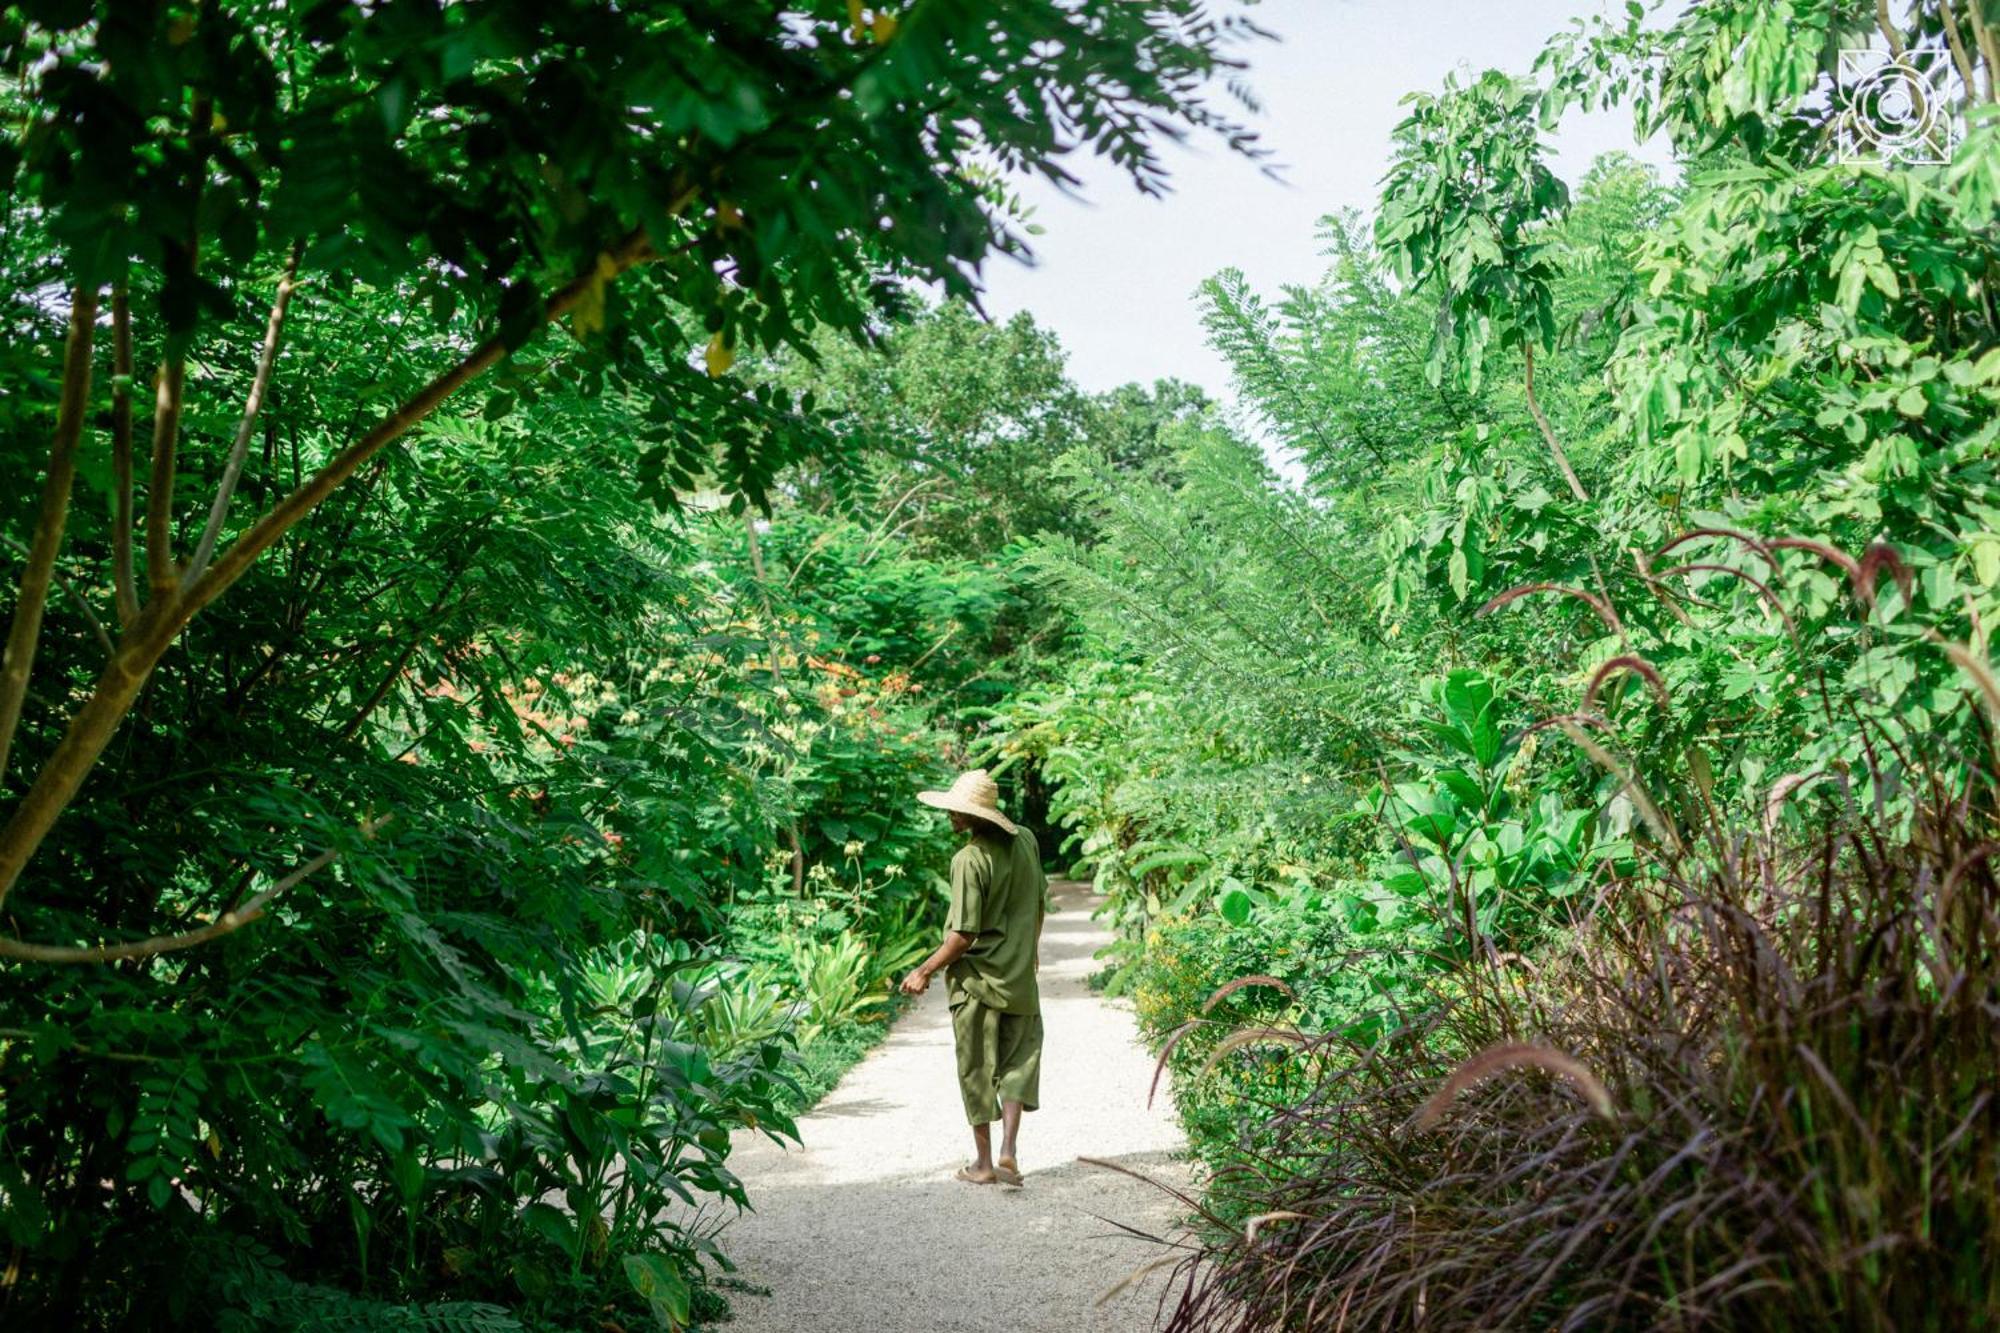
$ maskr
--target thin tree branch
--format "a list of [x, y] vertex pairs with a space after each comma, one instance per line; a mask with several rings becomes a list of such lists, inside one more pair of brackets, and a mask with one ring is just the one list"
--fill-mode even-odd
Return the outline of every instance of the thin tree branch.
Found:
[[337, 851], [329, 848], [238, 908], [227, 912], [207, 926], [172, 936], [157, 936], [124, 944], [87, 947], [41, 945], [0, 936], [0, 956], [25, 961], [65, 964], [112, 962], [183, 950], [230, 933], [259, 918], [270, 899], [327, 866], [339, 856]]
[[[938, 479], [934, 476], [921, 479], [907, 490], [877, 522], [876, 529], [877, 535], [856, 563], [865, 565], [870, 562], [877, 548], [896, 534], [909, 526], [908, 522], [891, 530], [889, 526], [895, 515], [922, 489]], [[796, 569], [792, 578], [798, 577]]]
[[[755, 511], [746, 505], [743, 515], [747, 546], [754, 579], [760, 594], [768, 625], [767, 646], [772, 676], [779, 690], [787, 688], [782, 670], [774, 605], [767, 580], [757, 532]], [[791, 852], [792, 889], [795, 895], [803, 892], [805, 881], [805, 860], [799, 832], [798, 820], [794, 817], [788, 821], [787, 831]]]
[[1963, 41], [1958, 22], [1950, 0], [1939, 0], [1941, 22], [1953, 61], [1965, 86], [1965, 95], [1968, 101], [1978, 98], [1979, 90], [1975, 72]]
[[[65, 1052], [118, 1062], [143, 1063], [179, 1063], [181, 1056], [158, 1056], [110, 1051], [95, 1047], [79, 1044], [65, 1046]], [[0, 1038], [20, 1040], [33, 1038], [36, 1034], [31, 1029], [11, 1028], [0, 1028]], [[0, 1286], [6, 1285], [6, 1274], [0, 1274]]]
[[257, 366], [232, 446], [202, 533], [181, 583], [185, 591], [209, 565], [246, 459], [254, 426], [268, 389], [289, 301], [295, 286], [301, 248], [295, 244], [280, 283], [271, 309]]
[[1884, 36], [1893, 57], [1900, 59], [1905, 53], [1905, 44], [1892, 19], [1889, 0], [1876, 0], [1876, 15], [1878, 28]]
[[1980, 51], [1986, 71], [1986, 95], [1989, 102], [2000, 100], [2000, 47], [1996, 47], [1994, 38], [1983, 12], [1985, 0], [1969, 0], [1968, 9], [1976, 45]]
[[[165, 591], [147, 602], [34, 781], [0, 831], [0, 903], [4, 903], [28, 863], [102, 755], [156, 665], [191, 619], [229, 588], [253, 562], [373, 456], [431, 414], [454, 393], [507, 355], [506, 343], [495, 336], [405, 402], [354, 445], [349, 446], [234, 541], [185, 593], [179, 593], [170, 571]], [[595, 285], [608, 279], [599, 262], [554, 295], [544, 306], [544, 324], [570, 311]], [[605, 256], [618, 273], [656, 257], [641, 230], [635, 230]], [[670, 210], [677, 215], [696, 195], [689, 187]]]
[[856, 562], [856, 566], [866, 566], [882, 550], [885, 544], [920, 522], [926, 515], [921, 506], [918, 512], [894, 527], [881, 532], [863, 554]]
[[128, 625], [138, 617], [139, 604], [135, 588], [133, 545], [134, 511], [134, 477], [132, 379], [134, 371], [129, 293], [122, 283], [113, 292], [114, 373], [113, 402], [112, 458], [114, 478], [113, 571], [117, 615], [121, 626]]
[[73, 292], [55, 432], [37, 518], [0, 666], [0, 779], [4, 779], [32, 671], [45, 605], [66, 523], [90, 386], [98, 295], [96, 288], [79, 286]]
[[[340, 848], [327, 848], [238, 907], [225, 912], [209, 925], [187, 932], [119, 944], [88, 947], [42, 945], [0, 936], [0, 957], [25, 961], [64, 964], [106, 963], [153, 956], [187, 949], [238, 930], [261, 917], [270, 901], [325, 868], [343, 854]], [[363, 837], [372, 838], [393, 816], [362, 825]]]
[[[51, 579], [72, 600], [108, 654], [115, 652], [115, 646], [105, 626], [89, 603], [61, 573], [58, 569], [51, 568]], [[0, 534], [0, 539], [32, 559], [32, 549], [11, 536]]]
[[838, 529], [828, 528], [815, 538], [793, 568], [784, 589], [789, 594], [803, 570], [833, 539], [838, 533]]
[[1525, 372], [1524, 379], [1526, 401], [1532, 416], [1544, 438], [1560, 470], [1577, 500], [1586, 503], [1590, 500], [1588, 494], [1579, 480], [1540, 405], [1534, 389], [1534, 357], [1532, 343], [1524, 341], [1522, 345]]
[[430, 605], [418, 619], [414, 636], [397, 653], [376, 687], [338, 733], [340, 741], [347, 742], [357, 735], [366, 721], [389, 695], [415, 655], [422, 647], [428, 625], [437, 619], [478, 550], [475, 545], [450, 572]]
[[[452, 368], [432, 380], [365, 435], [336, 456], [238, 537], [187, 590], [182, 611], [188, 619], [219, 596], [267, 549], [374, 455], [424, 420], [446, 400], [505, 357], [509, 347], [499, 335], [482, 343]], [[603, 278], [594, 267], [554, 294], [545, 305], [544, 324], [567, 314]], [[643, 231], [634, 230], [607, 255], [615, 269], [620, 273], [654, 257]], [[689, 189], [673, 212], [678, 213], [694, 195]]]
[[[172, 495], [185, 386], [185, 347], [170, 343], [171, 353], [158, 378], [147, 505], [147, 563], [150, 600], [166, 600], [177, 580], [172, 548], [173, 509]], [[184, 244], [185, 280], [192, 284], [199, 268], [201, 204], [213, 142], [214, 108], [212, 93], [198, 89], [194, 99], [190, 141], [197, 149], [191, 194], [190, 227]]]
[[151, 460], [146, 511], [146, 557], [151, 600], [172, 592], [176, 582], [171, 546], [172, 498], [176, 453], [185, 382], [185, 357], [176, 353], [163, 365], [157, 380]]

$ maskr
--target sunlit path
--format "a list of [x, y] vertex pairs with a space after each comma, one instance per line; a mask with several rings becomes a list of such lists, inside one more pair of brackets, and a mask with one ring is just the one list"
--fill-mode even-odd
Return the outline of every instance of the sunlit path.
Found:
[[1058, 881], [1044, 941], [1042, 983], [1047, 1038], [1042, 1079], [1043, 1109], [1029, 1116], [1022, 1131], [1023, 1190], [967, 1186], [950, 1178], [971, 1150], [953, 1077], [952, 1039], [943, 985], [936, 985], [800, 1127], [806, 1146], [785, 1151], [762, 1139], [742, 1135], [730, 1163], [744, 1178], [757, 1211], [732, 1224], [721, 1242], [747, 1281], [773, 1294], [736, 1296], [733, 1329], [843, 1333], [1065, 1333], [1149, 1328], [1163, 1282], [1158, 1276], [1099, 1307], [1097, 1299], [1133, 1269], [1158, 1257], [1150, 1246], [1121, 1234], [1105, 1218], [1158, 1232], [1174, 1225], [1174, 1202], [1137, 1181], [1077, 1163], [1079, 1155], [1116, 1160], [1178, 1184], [1186, 1175], [1176, 1157], [1183, 1141], [1162, 1095], [1150, 1112], [1144, 1104], [1153, 1066], [1127, 1009], [1088, 991], [1093, 953], [1107, 940], [1084, 885]]

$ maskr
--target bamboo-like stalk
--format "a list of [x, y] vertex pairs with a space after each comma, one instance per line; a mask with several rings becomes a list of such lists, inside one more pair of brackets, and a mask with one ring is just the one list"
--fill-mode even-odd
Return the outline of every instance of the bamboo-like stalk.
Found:
[[140, 613], [136, 590], [133, 543], [134, 517], [134, 475], [132, 390], [133, 360], [129, 292], [122, 283], [113, 292], [113, 403], [112, 460], [114, 479], [114, 508], [112, 542], [113, 578], [119, 624], [128, 626]]
[[64, 534], [90, 388], [98, 296], [96, 287], [79, 286], [73, 291], [56, 425], [35, 528], [19, 584], [15, 607], [0, 665], [0, 778], [4, 778], [27, 692], [49, 590], [55, 578], [55, 562]]
[[1968, 11], [1976, 45], [1980, 51], [1987, 75], [1986, 86], [1986, 97], [1989, 102], [2000, 101], [2000, 45], [1996, 45], [1995, 39], [1983, 13], [1984, 0], [1969, 0]]
[[150, 601], [172, 595], [176, 580], [172, 550], [172, 496], [180, 422], [185, 386], [185, 356], [176, 353], [161, 367], [156, 384], [151, 459], [146, 507], [146, 557]]
[[207, 567], [215, 549], [236, 486], [244, 466], [253, 429], [269, 387], [288, 304], [295, 287], [300, 248], [295, 245], [280, 282], [269, 315], [257, 366], [234, 439], [203, 530], [182, 581], [183, 590], [192, 584]]

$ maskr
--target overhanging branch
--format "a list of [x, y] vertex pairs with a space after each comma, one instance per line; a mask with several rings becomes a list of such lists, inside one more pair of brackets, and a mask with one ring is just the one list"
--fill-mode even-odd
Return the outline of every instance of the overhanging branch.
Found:
[[[329, 848], [307, 861], [241, 905], [227, 911], [210, 924], [192, 931], [118, 944], [88, 947], [43, 945], [0, 936], [0, 958], [59, 964], [106, 963], [148, 957], [184, 950], [231, 933], [260, 918], [271, 901], [331, 864], [343, 854], [339, 848]], [[363, 836], [372, 838], [393, 816], [362, 825]]]

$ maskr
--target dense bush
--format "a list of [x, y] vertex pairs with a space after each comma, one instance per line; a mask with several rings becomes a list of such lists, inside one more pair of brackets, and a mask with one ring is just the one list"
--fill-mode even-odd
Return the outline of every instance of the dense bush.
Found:
[[[1999, 72], [1979, 7], [1707, 1], [1626, 7], [1555, 38], [1526, 79], [1490, 70], [1411, 97], [1376, 211], [1326, 219], [1327, 273], [1268, 300], [1229, 270], [1203, 288], [1207, 326], [1249, 409], [1304, 474], [1289, 483], [1220, 422], [1183, 424], [1179, 467], [1135, 482], [1081, 450], [1066, 476], [1099, 532], [1037, 545], [1033, 567], [1078, 621], [1082, 663], [1014, 704], [1012, 750], [1041, 762], [1123, 938], [1108, 958], [1160, 1049], [1207, 1177], [1213, 1264], [1196, 1265], [1180, 1327], [1945, 1326], [1991, 1322], [1979, 1273], [1994, 1242], [1990, 1034], [1971, 1035], [1993, 986], [1982, 841], [1991, 831], [1982, 666], [2000, 595], [1994, 443], [2000, 432], [2000, 330], [1993, 305], [2000, 138], [1979, 86]], [[1837, 79], [1840, 50], [1954, 52], [1962, 79], [1936, 108], [1962, 138], [1946, 164], [1840, 160], [1854, 111]], [[1543, 136], [1571, 107], [1622, 104], [1675, 151], [1674, 180], [1614, 155], [1569, 185], [1553, 174]], [[1510, 1074], [1430, 1130], [1409, 1122], [1458, 1069]], [[1616, 1112], [1600, 1124], [1550, 1072], [1590, 1070]]]
[[[946, 773], [957, 733], [952, 694], [997, 664], [1014, 581], [998, 555], [1030, 522], [957, 473], [923, 502], [976, 525], [989, 550], [952, 560], [865, 487], [883, 458], [945, 457], [1009, 434], [999, 402], [973, 398], [946, 430], [893, 433], [814, 385], [809, 353], [835, 337], [878, 350], [898, 327], [980, 328], [958, 309], [917, 320], [911, 289], [970, 294], [983, 258], [1023, 246], [994, 167], [1059, 176], [1064, 152], [1100, 147], [1146, 190], [1162, 182], [1153, 136], [1191, 127], [1250, 144], [1202, 91], [1239, 31], [1186, 0], [1020, 4], [998, 25], [976, 6], [812, 3], [138, 4], [82, 1], [0, 12], [0, 489], [0, 537], [19, 554], [0, 687], [0, 1323], [81, 1327], [673, 1328], [715, 1314], [713, 1214], [745, 1200], [727, 1165], [732, 1131], [790, 1135], [790, 1117], [880, 1025], [889, 978], [936, 925], [942, 823], [907, 800]], [[1047, 397], [1113, 421], [1042, 358]], [[1045, 467], [1045, 438], [1015, 456]]]
[[1536, 1326], [1607, 1328], [1985, 1327], [2000, 1315], [1986, 1254], [2000, 1219], [2000, 1123], [1991, 1100], [2000, 1076], [2000, 886], [1987, 862], [1994, 830], [1991, 782], [1923, 783], [1914, 819], [1893, 813], [1912, 775], [1880, 772], [1834, 780], [1841, 811], [1827, 831], [1806, 839], [1749, 811], [1711, 825], [1687, 851], [1650, 854], [1641, 872], [1605, 881], [1597, 911], [1532, 959], [1499, 956], [1456, 975], [1374, 1043], [1322, 1034], [1291, 1058], [1291, 1079], [1311, 1084], [1262, 1124], [1257, 1150], [1236, 1156], [1213, 1183], [1233, 1218], [1258, 1221], [1215, 1245], [1170, 1327], [1287, 1330], [1333, 1315], [1353, 1328]]

